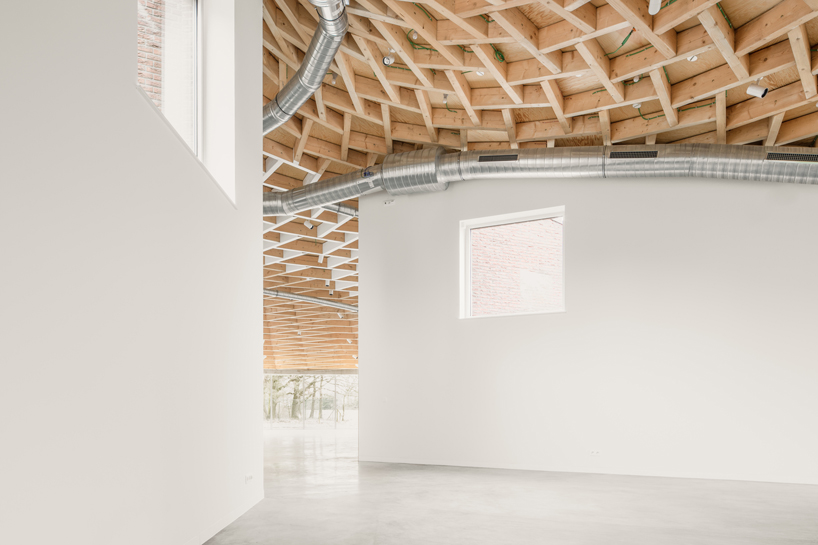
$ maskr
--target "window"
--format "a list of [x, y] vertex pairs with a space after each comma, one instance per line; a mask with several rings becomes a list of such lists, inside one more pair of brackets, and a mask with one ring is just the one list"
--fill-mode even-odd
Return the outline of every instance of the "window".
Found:
[[161, 112], [192, 150], [197, 153], [198, 111], [198, 0], [138, 0], [137, 73], [139, 84]]
[[564, 311], [564, 254], [563, 249], [564, 207], [548, 209], [461, 221], [461, 318], [559, 312]]

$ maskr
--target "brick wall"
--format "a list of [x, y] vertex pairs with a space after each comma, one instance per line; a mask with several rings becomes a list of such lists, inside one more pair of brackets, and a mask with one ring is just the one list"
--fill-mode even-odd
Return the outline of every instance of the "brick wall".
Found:
[[162, 50], [165, 13], [165, 0], [138, 0], [138, 27], [137, 40], [138, 62], [138, 82], [158, 107], [162, 110]]
[[471, 230], [471, 281], [472, 315], [478, 316], [563, 310], [563, 254], [562, 249], [563, 231], [562, 218], [515, 223]]

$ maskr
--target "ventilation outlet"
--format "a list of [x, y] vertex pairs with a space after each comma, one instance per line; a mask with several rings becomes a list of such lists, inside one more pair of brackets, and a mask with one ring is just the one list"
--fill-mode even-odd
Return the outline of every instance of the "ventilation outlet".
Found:
[[658, 158], [658, 151], [611, 151], [609, 157], [611, 159], [643, 159]]
[[500, 162], [517, 161], [519, 155], [513, 154], [515, 155], [493, 155], [481, 156], [478, 158], [478, 162]]
[[765, 160], [772, 161], [804, 162], [818, 162], [818, 154], [800, 154], [784, 153], [768, 152]]

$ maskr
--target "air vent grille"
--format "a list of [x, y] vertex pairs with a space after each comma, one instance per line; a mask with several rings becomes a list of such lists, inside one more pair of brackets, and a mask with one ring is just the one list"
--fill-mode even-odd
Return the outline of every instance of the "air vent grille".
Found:
[[491, 155], [481, 156], [478, 158], [478, 162], [494, 162], [515, 161], [518, 159], [518, 155], [514, 154], [512, 155]]
[[611, 151], [609, 157], [611, 159], [641, 159], [658, 158], [658, 151]]
[[807, 162], [818, 162], [818, 154], [800, 154], [771, 152], [766, 155], [766, 160], [771, 161]]

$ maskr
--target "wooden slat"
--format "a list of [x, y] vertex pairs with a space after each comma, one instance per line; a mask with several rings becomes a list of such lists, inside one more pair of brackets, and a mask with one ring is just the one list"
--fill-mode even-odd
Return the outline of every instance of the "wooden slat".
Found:
[[505, 123], [508, 137], [510, 145], [512, 149], [517, 149], [518, 145], [516, 137], [516, 124], [513, 118], [512, 111], [507, 109], [502, 111], [503, 116]]
[[611, 125], [610, 114], [608, 110], [602, 110], [599, 114], [600, 123], [603, 140], [603, 145], [608, 146], [612, 145], [612, 134]]
[[782, 112], [769, 118], [768, 134], [765, 143], [766, 146], [772, 146], [776, 145], [776, 140], [778, 136], [784, 117], [785, 113]]
[[738, 56], [744, 55], [780, 37], [784, 36], [793, 28], [803, 24], [818, 16], [818, 13], [803, 0], [784, 0], [768, 11], [744, 25], [736, 29], [735, 40], [735, 49]]
[[801, 25], [787, 33], [788, 37], [801, 81], [803, 85], [806, 98], [810, 98], [818, 94], [818, 82], [815, 75], [812, 74], [812, 55], [809, 38], [806, 25]]
[[612, 82], [610, 79], [610, 62], [603, 49], [596, 40], [588, 40], [577, 44], [577, 50], [589, 65], [590, 69], [616, 102], [624, 102], [624, 85], [620, 82]]
[[726, 93], [723, 91], [716, 94], [716, 122], [717, 144], [727, 144], [727, 132], [726, 121], [727, 117], [726, 108]]
[[675, 127], [678, 123], [678, 115], [677, 110], [673, 107], [671, 97], [671, 87], [664, 70], [656, 70], [650, 71], [650, 76], [668, 122], [669, 127]]
[[653, 17], [648, 12], [648, 3], [643, 0], [610, 0], [608, 3], [616, 10], [649, 42], [667, 58], [675, 57], [676, 47], [676, 32], [673, 30], [669, 30], [659, 35], [653, 31]]
[[542, 82], [541, 84], [555, 114], [565, 134], [569, 134], [572, 129], [571, 119], [565, 116], [564, 103], [564, 97], [556, 81], [552, 80]]
[[749, 78], [749, 54], [737, 55], [735, 51], [735, 32], [722, 15], [718, 7], [711, 7], [699, 14], [699, 19], [726, 61], [739, 80]]
[[495, 57], [494, 51], [490, 45], [477, 45], [472, 48], [486, 67], [487, 71], [491, 73], [498, 82], [508, 96], [516, 104], [523, 104], [522, 86], [516, 86], [508, 84], [507, 75], [507, 63], [501, 63]]

